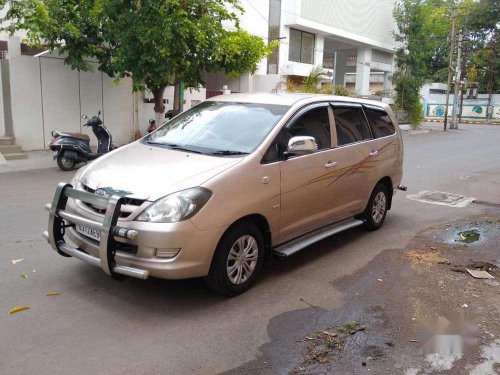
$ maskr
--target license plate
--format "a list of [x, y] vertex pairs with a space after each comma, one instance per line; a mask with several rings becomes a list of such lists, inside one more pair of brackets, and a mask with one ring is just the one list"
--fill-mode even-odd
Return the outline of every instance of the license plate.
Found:
[[79, 224], [77, 224], [75, 228], [77, 232], [83, 234], [83, 235], [92, 239], [99, 242], [101, 237], [101, 232], [98, 230], [93, 229]]

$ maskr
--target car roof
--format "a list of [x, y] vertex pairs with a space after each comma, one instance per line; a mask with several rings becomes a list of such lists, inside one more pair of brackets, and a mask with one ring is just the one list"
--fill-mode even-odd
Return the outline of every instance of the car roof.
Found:
[[260, 103], [291, 106], [298, 104], [306, 104], [313, 103], [317, 101], [325, 101], [344, 102], [375, 105], [384, 108], [388, 105], [379, 101], [342, 96], [306, 93], [234, 93], [212, 97], [208, 100], [212, 101], [225, 102], [254, 103]]

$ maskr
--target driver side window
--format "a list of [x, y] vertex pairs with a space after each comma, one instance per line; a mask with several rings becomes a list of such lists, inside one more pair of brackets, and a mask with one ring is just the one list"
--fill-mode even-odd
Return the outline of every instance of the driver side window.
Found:
[[287, 145], [289, 140], [293, 137], [298, 136], [310, 136], [314, 138], [318, 146], [318, 150], [321, 150], [331, 148], [331, 137], [329, 115], [327, 106], [324, 106], [311, 109], [299, 116], [298, 118], [294, 119], [292, 123], [283, 129], [284, 133], [284, 145]]
[[310, 136], [314, 138], [318, 146], [318, 150], [331, 148], [331, 136], [330, 123], [328, 109], [328, 105], [313, 108], [294, 118], [289, 124], [284, 127], [268, 149], [262, 160], [263, 165], [281, 160], [282, 153], [286, 151], [289, 140], [295, 136]]

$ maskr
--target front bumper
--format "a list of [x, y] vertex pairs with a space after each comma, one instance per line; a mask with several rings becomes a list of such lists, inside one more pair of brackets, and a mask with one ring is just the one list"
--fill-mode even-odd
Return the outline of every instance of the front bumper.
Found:
[[[117, 196], [105, 197], [83, 191], [73, 189], [70, 184], [60, 183], [57, 189], [52, 204], [46, 206], [50, 212], [48, 230], [43, 234], [54, 250], [65, 256], [72, 256], [101, 268], [109, 275], [120, 274], [145, 279], [151, 276], [168, 279], [179, 279], [206, 276], [209, 270], [213, 254], [220, 238], [226, 228], [216, 228], [204, 231], [198, 230], [189, 220], [178, 223], [149, 223], [124, 220], [120, 221], [119, 216], [122, 198]], [[101, 241], [97, 242], [75, 231], [75, 223], [101, 231]], [[81, 208], [81, 202], [107, 206], [104, 216], [91, 213]], [[157, 251], [179, 249], [177, 256], [170, 258], [157, 257]], [[65, 235], [69, 240], [70, 244], [65, 239]], [[136, 249], [130, 252], [130, 248]]]

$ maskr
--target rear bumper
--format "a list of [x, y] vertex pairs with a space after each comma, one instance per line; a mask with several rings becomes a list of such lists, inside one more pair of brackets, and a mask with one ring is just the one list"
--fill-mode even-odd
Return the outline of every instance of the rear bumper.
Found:
[[[55, 251], [66, 256], [72, 256], [103, 269], [108, 275], [121, 274], [144, 279], [151, 276], [168, 279], [180, 279], [204, 276], [208, 274], [213, 254], [219, 240], [226, 228], [216, 228], [204, 231], [198, 230], [189, 220], [178, 223], [151, 223], [132, 221], [118, 221], [120, 209], [120, 197], [104, 197], [74, 189], [68, 184], [60, 184], [56, 192], [52, 205], [47, 206], [50, 212], [48, 231], [43, 233]], [[103, 200], [107, 200], [105, 217], [95, 215], [80, 208], [76, 201], [82, 201], [94, 204], [98, 203], [103, 204]], [[80, 224], [101, 231], [101, 241], [97, 242], [75, 231], [75, 224]], [[169, 259], [158, 255], [162, 253], [173, 254]]]

